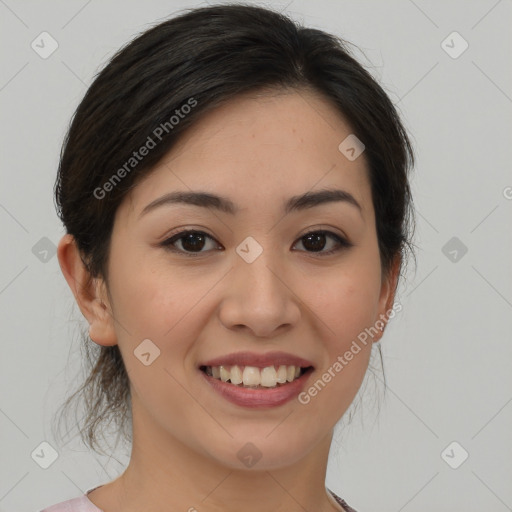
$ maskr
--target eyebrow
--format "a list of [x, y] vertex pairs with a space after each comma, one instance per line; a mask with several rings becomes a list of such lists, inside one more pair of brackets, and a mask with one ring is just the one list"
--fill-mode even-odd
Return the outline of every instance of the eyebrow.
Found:
[[[172, 204], [184, 204], [197, 206], [207, 208], [212, 208], [233, 215], [239, 212], [240, 208], [228, 198], [205, 192], [196, 191], [188, 192], [171, 192], [156, 199], [147, 205], [140, 214], [139, 218], [151, 211], [162, 206]], [[338, 189], [327, 189], [290, 197], [285, 203], [282, 211], [286, 214], [295, 211], [300, 211], [328, 203], [337, 202], [344, 202], [357, 208], [361, 214], [362, 208], [353, 195], [346, 191]]]

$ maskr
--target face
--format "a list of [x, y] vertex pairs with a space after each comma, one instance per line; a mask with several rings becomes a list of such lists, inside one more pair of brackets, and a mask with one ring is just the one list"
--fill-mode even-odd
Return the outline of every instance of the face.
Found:
[[[330, 433], [357, 394], [368, 365], [372, 342], [358, 343], [359, 350], [349, 361], [345, 356], [363, 331], [373, 326], [390, 308], [393, 285], [382, 277], [370, 186], [364, 154], [351, 162], [337, 148], [352, 130], [326, 101], [309, 93], [296, 92], [277, 95], [239, 98], [208, 114], [127, 197], [116, 212], [108, 269], [108, 287], [113, 329], [129, 375], [135, 428], [143, 424], [147, 438], [180, 445], [225, 466], [244, 468], [239, 449], [251, 441], [262, 455], [258, 469], [278, 468], [297, 462]], [[273, 362], [242, 360], [260, 368], [275, 364], [275, 375], [268, 369], [266, 378], [277, 378], [280, 367], [298, 357], [308, 371], [296, 381], [257, 390], [246, 390], [218, 379], [207, 377], [201, 367], [213, 360], [231, 367], [227, 356], [242, 352], [269, 356]], [[233, 209], [187, 203], [158, 200], [173, 192], [201, 192], [224, 198]], [[292, 198], [328, 190], [342, 191], [336, 199], [296, 203], [294, 207], [284, 209]], [[256, 375], [249, 367], [247, 375], [239, 368], [243, 378]], [[283, 360], [271, 354], [278, 351], [287, 355]]]

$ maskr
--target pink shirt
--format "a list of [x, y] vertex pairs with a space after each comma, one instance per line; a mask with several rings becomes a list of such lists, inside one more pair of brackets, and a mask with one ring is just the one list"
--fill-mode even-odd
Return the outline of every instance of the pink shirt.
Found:
[[[84, 495], [50, 506], [38, 512], [104, 512], [94, 505], [87, 496], [91, 492], [95, 489], [102, 486], [97, 486], [87, 491]], [[329, 490], [329, 491], [336, 501], [338, 503], [348, 512], [357, 512], [348, 505], [345, 501]]]
[[104, 512], [94, 505], [89, 499], [87, 495], [95, 489], [102, 486], [97, 486], [90, 489], [83, 495], [79, 497], [73, 498], [57, 504], [47, 507], [38, 512]]

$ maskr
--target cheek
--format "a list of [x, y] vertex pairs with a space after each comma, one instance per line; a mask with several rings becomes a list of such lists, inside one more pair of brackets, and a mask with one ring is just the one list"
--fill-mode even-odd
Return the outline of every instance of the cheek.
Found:
[[[116, 299], [115, 303], [116, 329], [120, 350], [130, 378], [130, 383], [134, 390], [138, 400], [153, 410], [155, 417], [163, 414], [162, 418], [166, 417], [170, 410], [185, 410], [190, 404], [190, 397], [183, 392], [179, 383], [183, 381], [185, 373], [184, 367], [193, 341], [198, 338], [203, 328], [197, 313], [201, 311], [201, 298], [205, 297], [214, 284], [214, 278], [193, 279], [177, 272], [172, 272], [148, 261], [143, 264], [134, 259], [129, 266], [117, 267], [111, 274], [112, 294]], [[153, 362], [146, 366], [137, 356], [139, 345], [148, 338], [156, 347], [150, 344], [146, 345]], [[158, 412], [163, 404], [172, 404], [168, 411], [164, 410]]]
[[353, 257], [355, 263], [342, 266], [337, 270], [329, 269], [329, 273], [325, 278], [315, 279], [316, 285], [307, 287], [302, 293], [307, 303], [322, 322], [321, 323], [325, 329], [324, 339], [329, 341], [329, 346], [342, 348], [346, 343], [356, 338], [360, 332], [374, 323], [378, 309], [380, 293], [380, 267], [374, 263], [365, 263], [365, 258]]
[[367, 332], [374, 325], [378, 312], [381, 283], [380, 261], [377, 246], [375, 250], [355, 251], [336, 269], [331, 268], [324, 277], [315, 279], [317, 285], [304, 288], [302, 295], [307, 298], [306, 302], [318, 320], [316, 324], [317, 336], [322, 340], [325, 356], [318, 376], [329, 382], [324, 389], [320, 384], [322, 399], [312, 405], [315, 414], [322, 414], [321, 403], [335, 403], [337, 411], [344, 411], [350, 404], [361, 384], [366, 373], [373, 343]]
[[366, 335], [365, 330], [374, 324], [380, 288], [374, 284], [379, 282], [380, 274], [371, 275], [371, 270], [365, 274], [344, 271], [333, 275], [332, 279], [325, 281], [320, 289], [316, 289], [315, 293], [309, 292], [307, 304], [316, 315], [316, 334], [321, 341], [324, 349], [324, 356], [316, 377], [304, 391], [302, 404], [306, 404], [311, 417], [326, 418], [326, 421], [333, 423], [348, 409], [361, 385], [367, 370], [373, 344], [370, 338]]
[[[180, 272], [179, 268], [172, 269], [163, 257], [152, 258], [142, 255], [133, 254], [131, 258], [119, 258], [121, 264], [112, 269], [111, 276], [111, 283], [112, 293], [116, 298], [114, 306], [114, 312], [121, 322], [125, 323], [126, 331], [120, 333], [123, 337], [127, 330], [134, 339], [154, 338], [156, 342], [167, 337], [173, 338], [171, 333], [179, 329], [183, 323], [187, 323], [187, 319], [190, 313], [213, 286], [215, 282], [214, 276], [205, 276], [203, 270], [199, 279], [194, 276], [194, 271]], [[198, 266], [197, 271], [201, 272]]]

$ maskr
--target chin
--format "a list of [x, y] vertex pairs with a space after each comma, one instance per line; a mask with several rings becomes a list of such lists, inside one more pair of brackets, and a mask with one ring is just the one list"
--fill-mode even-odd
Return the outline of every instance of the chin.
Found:
[[223, 446], [216, 444], [213, 451], [206, 448], [211, 458], [221, 465], [231, 470], [264, 471], [281, 469], [297, 463], [307, 455], [316, 443], [312, 440], [298, 439], [293, 439], [284, 431], [280, 434], [276, 432], [267, 435], [273, 429], [267, 430], [264, 436], [246, 436], [235, 438], [229, 438]]

